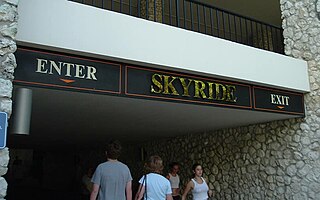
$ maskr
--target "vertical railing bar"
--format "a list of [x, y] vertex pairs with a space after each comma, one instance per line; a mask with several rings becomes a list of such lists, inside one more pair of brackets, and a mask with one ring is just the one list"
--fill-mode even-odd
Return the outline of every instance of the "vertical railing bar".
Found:
[[223, 38], [226, 38], [226, 34], [225, 25], [224, 15], [224, 11], [222, 11], [222, 17], [223, 31]]
[[220, 37], [220, 28], [219, 17], [218, 10], [216, 10], [216, 14], [217, 26], [218, 37]]
[[210, 12], [210, 19], [211, 33], [212, 37], [214, 34], [213, 20], [212, 17], [212, 8], [209, 8]]
[[276, 47], [275, 48], [274, 40], [273, 27], [270, 27], [271, 31], [271, 41], [273, 50], [272, 48], [272, 50], [275, 51]]
[[240, 33], [240, 43], [242, 43], [242, 37], [243, 39], [242, 30], [242, 20], [240, 17], [239, 19]]
[[275, 40], [276, 48], [276, 52], [280, 49], [279, 45], [278, 36], [278, 31], [279, 30], [275, 29]]
[[114, 0], [111, 0], [111, 11], [113, 11], [113, 4]]
[[204, 18], [205, 34], [207, 34], [207, 30], [206, 17], [206, 10], [205, 6], [203, 6]]
[[228, 26], [230, 34], [229, 33], [230, 37], [231, 42], [232, 40], [232, 34], [231, 27], [230, 14], [228, 14], [228, 25], [230, 26]]
[[92, 0], [91, 5], [94, 6], [94, 0]]
[[149, 8], [148, 10], [149, 6], [149, 0], [146, 0], [146, 18], [148, 21], [149, 17]]
[[198, 28], [198, 32], [200, 32], [200, 15], [199, 8], [199, 4], [197, 4], [197, 14]]
[[162, 23], [166, 24], [165, 23], [164, 18], [165, 12], [165, 8], [164, 10], [165, 5], [164, 4], [164, 0], [160, 0], [162, 1], [161, 5], [162, 3]]
[[186, 9], [185, 0], [183, 0], [183, 8], [184, 22], [184, 28], [186, 29], [187, 28], [186, 25]]
[[252, 47], [254, 44], [254, 39], [253, 28], [253, 24], [252, 26], [253, 21], [251, 19], [250, 23], [251, 29], [252, 38], [251, 43]]
[[272, 49], [271, 48], [269, 38], [268, 27], [270, 26], [265, 25], [266, 27], [267, 41], [268, 50]]
[[245, 21], [245, 27], [246, 41], [247, 45], [249, 42], [248, 33], [247, 20], [248, 19], [244, 19]]
[[171, 19], [172, 15], [172, 0], [169, 0], [169, 21], [171, 26], [172, 24], [172, 17]]
[[255, 22], [256, 30], [257, 37], [256, 35], [257, 39], [257, 47], [260, 48], [262, 47], [260, 47], [259, 36], [258, 26], [257, 22]]
[[102, 0], [102, 9], [104, 9], [104, 0]]
[[120, 13], [122, 13], [122, 0], [120, 0]]
[[262, 40], [263, 48], [261, 49], [265, 49], [265, 45], [264, 36], [264, 32], [263, 34], [264, 30], [263, 32], [263, 27], [261, 23], [260, 24], [262, 35]]
[[180, 7], [179, 0], [176, 0], [176, 23], [177, 27], [180, 27], [180, 12], [179, 11]]
[[234, 24], [235, 36], [235, 41], [237, 42], [238, 41], [237, 36], [237, 28], [236, 17], [237, 16], [233, 15]]
[[192, 2], [190, 2], [190, 6], [191, 20], [191, 30], [194, 30], [193, 17], [193, 9]]
[[158, 0], [154, 0], [154, 21], [156, 22], [157, 21], [156, 16], [156, 1]]
[[141, 4], [140, 0], [137, 0], [137, 2], [138, 6], [137, 4], [138, 12], [138, 16], [140, 19], [141, 15], [141, 8], [140, 10]]
[[129, 12], [132, 17], [132, 0], [129, 0]]

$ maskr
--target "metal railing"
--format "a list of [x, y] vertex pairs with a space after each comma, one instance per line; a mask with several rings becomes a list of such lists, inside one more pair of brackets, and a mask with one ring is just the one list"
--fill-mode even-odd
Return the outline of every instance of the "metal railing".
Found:
[[284, 50], [282, 29], [278, 27], [247, 17], [242, 16], [231, 12], [202, 3], [196, 0], [69, 0], [76, 2], [126, 14], [133, 16], [166, 24], [173, 26], [214, 36], [250, 46], [283, 54]]

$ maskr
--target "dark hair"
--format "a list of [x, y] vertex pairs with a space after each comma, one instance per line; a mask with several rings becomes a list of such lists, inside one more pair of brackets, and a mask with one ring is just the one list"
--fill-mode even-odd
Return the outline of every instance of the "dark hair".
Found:
[[163, 162], [160, 156], [154, 155], [149, 158], [147, 164], [146, 162], [145, 168], [147, 172], [159, 172], [163, 170]]
[[107, 145], [106, 149], [107, 157], [111, 159], [118, 159], [118, 158], [120, 155], [122, 148], [120, 142], [116, 140], [111, 140], [113, 141], [110, 141]]
[[173, 169], [174, 166], [180, 166], [178, 162], [172, 162], [169, 164], [169, 168], [172, 169]]
[[201, 164], [197, 163], [195, 163], [194, 165], [193, 163], [192, 170], [192, 171], [196, 171], [194, 170], [198, 167], [196, 166], [201, 166], [202, 168]]
[[[201, 169], [202, 167], [202, 165], [198, 163], [194, 163], [196, 164], [193, 164], [192, 168], [192, 172], [196, 171], [194, 170], [199, 166], [201, 166]], [[194, 177], [195, 176], [194, 172], [192, 175]], [[202, 170], [203, 170], [204, 169], [202, 169]]]

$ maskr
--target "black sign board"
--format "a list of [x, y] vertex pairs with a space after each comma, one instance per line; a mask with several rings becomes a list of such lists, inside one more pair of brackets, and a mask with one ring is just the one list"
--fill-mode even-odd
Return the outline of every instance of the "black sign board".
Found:
[[304, 111], [303, 94], [276, 89], [259, 87], [245, 84], [197, 76], [195, 75], [145, 67], [131, 66], [98, 60], [43, 51], [26, 48], [17, 48], [16, 57], [18, 66], [15, 71], [15, 76], [14, 83], [17, 84], [77, 91], [119, 95], [126, 97], [153, 99], [164, 101], [169, 101], [198, 104], [212, 106], [230, 107], [237, 108], [261, 111], [275, 112], [300, 116], [304, 116]]
[[279, 90], [259, 87], [254, 86], [253, 88], [254, 98], [254, 109], [256, 110], [260, 110], [278, 112], [286, 113], [291, 114], [304, 115], [304, 111], [303, 94], [296, 93]]
[[121, 82], [121, 65], [108, 62], [87, 59], [73, 56], [69, 56], [35, 50], [26, 49], [22, 48], [18, 48], [17, 52], [15, 53], [18, 66], [15, 71], [15, 78], [13, 82], [24, 85], [36, 85], [44, 87], [61, 88], [82, 91], [104, 93], [111, 93], [120, 94]]
[[184, 102], [197, 103], [211, 105], [219, 105], [231, 107], [236, 107], [248, 109], [252, 109], [251, 98], [251, 91], [249, 85], [220, 81], [212, 79], [180, 74], [165, 71], [148, 69], [130, 66], [126, 66], [125, 73], [126, 71], [126, 88], [125, 95], [159, 99], [179, 101]]

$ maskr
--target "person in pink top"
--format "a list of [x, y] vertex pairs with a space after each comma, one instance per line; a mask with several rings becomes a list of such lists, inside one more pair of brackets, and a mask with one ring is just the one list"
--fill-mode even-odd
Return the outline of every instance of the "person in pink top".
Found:
[[187, 195], [191, 189], [192, 192], [193, 200], [206, 200], [210, 197], [211, 197], [213, 193], [211, 189], [210, 191], [206, 181], [202, 176], [203, 172], [202, 166], [199, 164], [194, 164], [192, 168], [192, 170], [194, 174], [194, 178], [191, 179], [188, 183], [184, 191], [182, 196], [182, 200], [186, 200]]

